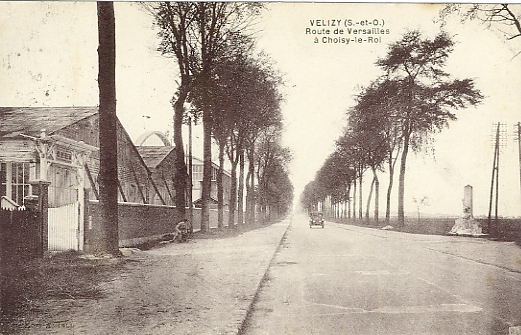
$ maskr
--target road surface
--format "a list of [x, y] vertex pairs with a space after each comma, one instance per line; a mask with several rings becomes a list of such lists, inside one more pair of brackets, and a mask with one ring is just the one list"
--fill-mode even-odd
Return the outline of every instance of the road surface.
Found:
[[[325, 230], [320, 227], [309, 228], [306, 217], [296, 215], [262, 285], [242, 333], [251, 335], [312, 334], [510, 334], [518, 334], [521, 324], [521, 272], [503, 265], [506, 257], [499, 249], [492, 257], [492, 261], [484, 261], [477, 253], [485, 247], [490, 252], [496, 242], [473, 238], [406, 234], [326, 222]], [[519, 258], [514, 261], [521, 265]]]

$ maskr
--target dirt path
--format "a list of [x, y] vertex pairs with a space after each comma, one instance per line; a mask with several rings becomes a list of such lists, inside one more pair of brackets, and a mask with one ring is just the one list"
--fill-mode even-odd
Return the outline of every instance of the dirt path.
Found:
[[102, 298], [97, 300], [83, 299], [64, 299], [35, 303], [20, 333], [25, 334], [196, 334], [236, 334], [246, 314], [261, 279], [290, 221], [286, 221], [230, 238], [193, 240], [183, 244], [165, 244], [147, 251], [137, 251], [126, 257], [126, 264], [112, 280], [101, 284]]

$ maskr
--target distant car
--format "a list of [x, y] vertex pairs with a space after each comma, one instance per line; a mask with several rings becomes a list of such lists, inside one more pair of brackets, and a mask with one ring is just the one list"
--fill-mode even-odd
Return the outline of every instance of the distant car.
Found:
[[309, 225], [311, 229], [314, 226], [320, 226], [323, 228], [324, 228], [324, 224], [323, 213], [321, 212], [310, 212], [310, 216]]

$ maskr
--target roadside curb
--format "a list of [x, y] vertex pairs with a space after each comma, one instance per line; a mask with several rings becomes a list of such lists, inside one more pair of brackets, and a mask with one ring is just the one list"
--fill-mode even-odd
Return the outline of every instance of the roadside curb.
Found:
[[247, 329], [248, 324], [250, 319], [253, 312], [253, 308], [255, 304], [259, 297], [260, 292], [267, 280], [269, 280], [269, 271], [273, 263], [276, 256], [280, 250], [285, 239], [289, 229], [293, 222], [293, 218], [290, 218], [290, 221], [285, 230], [278, 244], [276, 249], [273, 254], [263, 275], [258, 285], [246, 311], [246, 313], [237, 331], [236, 335], [243, 335]]

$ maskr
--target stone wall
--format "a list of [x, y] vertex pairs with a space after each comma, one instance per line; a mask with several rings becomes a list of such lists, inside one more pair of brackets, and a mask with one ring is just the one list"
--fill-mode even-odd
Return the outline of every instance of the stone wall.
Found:
[[[129, 247], [136, 246], [150, 241], [159, 239], [165, 235], [174, 232], [174, 225], [179, 221], [176, 216], [175, 207], [158, 205], [130, 203], [121, 203], [120, 201], [118, 211], [119, 227], [119, 243], [120, 247]], [[91, 200], [87, 203], [85, 214], [85, 253], [91, 252], [93, 245], [102, 238], [100, 227], [100, 208], [99, 201]], [[201, 209], [194, 209], [194, 231], [200, 231]], [[217, 227], [217, 218], [218, 214], [217, 210], [210, 210], [210, 227], [214, 228]], [[229, 212], [225, 210], [224, 221], [224, 225], [227, 226]]]

